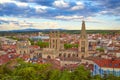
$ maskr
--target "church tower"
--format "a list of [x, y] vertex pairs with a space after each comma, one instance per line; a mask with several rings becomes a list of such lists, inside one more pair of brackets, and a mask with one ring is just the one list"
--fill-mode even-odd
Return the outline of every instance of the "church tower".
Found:
[[80, 37], [78, 50], [79, 54], [78, 56], [82, 58], [87, 57], [88, 57], [88, 40], [86, 31], [85, 26], [85, 21], [82, 21], [82, 25]]
[[59, 31], [53, 31], [51, 32], [50, 33], [49, 46], [49, 48], [51, 48], [59, 51], [60, 49], [60, 35]]

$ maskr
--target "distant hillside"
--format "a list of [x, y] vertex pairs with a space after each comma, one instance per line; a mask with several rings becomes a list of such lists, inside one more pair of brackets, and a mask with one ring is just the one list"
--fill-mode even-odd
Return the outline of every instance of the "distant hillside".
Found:
[[4, 31], [0, 31], [1, 32], [43, 32], [55, 30], [61, 31], [65, 29], [39, 29], [27, 28], [28, 29], [16, 30], [12, 30], [6, 31], [8, 30]]
[[[16, 30], [4, 31], [0, 31], [0, 35], [4, 36], [4, 35], [8, 36], [6, 35], [14, 35], [18, 33], [26, 34], [35, 33], [39, 32], [48, 33], [53, 30], [56, 31], [56, 30], [61, 32], [62, 33], [75, 34], [80, 34], [80, 30], [72, 30], [58, 29], [37, 29], [27, 28], [29, 29]], [[120, 30], [87, 30], [87, 33], [90, 34], [96, 33], [107, 34], [111, 34], [120, 33]]]

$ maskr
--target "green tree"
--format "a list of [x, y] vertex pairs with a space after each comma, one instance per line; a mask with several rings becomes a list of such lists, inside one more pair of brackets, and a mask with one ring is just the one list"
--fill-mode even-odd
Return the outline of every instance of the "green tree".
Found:
[[34, 45], [34, 40], [32, 39], [27, 39], [30, 41], [31, 45]]
[[104, 52], [104, 48], [97, 48], [96, 50], [101, 51], [99, 52]]
[[50, 45], [48, 44], [50, 43], [46, 42], [39, 41], [35, 44], [41, 47], [42, 48], [48, 47]]
[[89, 70], [85, 69], [83, 66], [79, 66], [79, 67], [75, 69], [72, 73], [71, 78], [73, 80], [89, 80], [91, 78]]
[[71, 77], [71, 72], [66, 70], [65, 70], [61, 72], [61, 78], [58, 80], [72, 80]]
[[91, 80], [102, 80], [102, 79], [100, 75], [97, 75], [93, 76]]
[[65, 49], [74, 48], [72, 47], [78, 48], [78, 44], [64, 44]]

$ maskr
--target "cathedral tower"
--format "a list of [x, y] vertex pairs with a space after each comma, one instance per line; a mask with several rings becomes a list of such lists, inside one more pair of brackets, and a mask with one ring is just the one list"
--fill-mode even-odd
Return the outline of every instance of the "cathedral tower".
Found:
[[52, 48], [59, 51], [60, 49], [60, 35], [59, 31], [53, 31], [51, 32], [50, 33], [49, 46], [49, 48]]
[[85, 27], [85, 21], [82, 21], [82, 27], [80, 37], [78, 50], [79, 52], [79, 57], [84, 58], [84, 57], [88, 57], [88, 40]]

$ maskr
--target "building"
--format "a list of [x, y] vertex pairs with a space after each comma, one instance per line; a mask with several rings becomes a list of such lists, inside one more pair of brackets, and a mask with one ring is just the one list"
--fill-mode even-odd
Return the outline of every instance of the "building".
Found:
[[60, 33], [57, 31], [50, 32], [50, 33], [49, 37], [50, 35], [49, 41], [49, 48], [44, 48], [43, 50], [42, 57], [45, 58], [49, 58], [53, 59], [58, 58], [62, 59], [65, 58], [63, 59], [67, 58], [65, 59], [69, 58], [70, 60], [70, 58], [74, 59], [79, 58], [77, 59], [85, 58], [89, 56], [88, 47], [88, 40], [85, 27], [85, 21], [82, 21], [82, 27], [79, 41], [79, 45], [78, 49], [65, 50], [63, 45], [65, 45], [61, 42], [60, 37]]
[[86, 32], [85, 25], [85, 21], [83, 21], [82, 24], [82, 28], [79, 42], [78, 53], [79, 51], [78, 57], [83, 57], [81, 58], [88, 57], [89, 53], [88, 55], [88, 38]]
[[99, 59], [101, 60], [97, 59], [99, 60], [94, 60], [94, 68], [92, 74], [93, 75], [99, 75], [103, 77], [104, 76], [109, 74], [113, 74], [115, 76], [120, 76], [120, 60], [108, 59]]
[[17, 41], [16, 46], [17, 44], [16, 53], [19, 54], [30, 54], [30, 47], [29, 49], [30, 45], [31, 45], [29, 41], [25, 41], [23, 40], [21, 41]]

